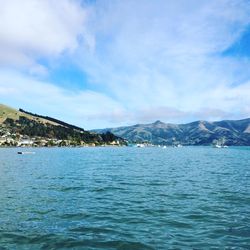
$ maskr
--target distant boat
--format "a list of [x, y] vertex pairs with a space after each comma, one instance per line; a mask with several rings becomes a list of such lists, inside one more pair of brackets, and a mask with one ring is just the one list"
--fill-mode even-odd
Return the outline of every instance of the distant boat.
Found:
[[216, 144], [212, 146], [215, 148], [228, 148], [227, 144], [226, 146], [225, 143], [225, 138], [224, 137], [220, 139], [216, 142]]
[[168, 147], [164, 146], [163, 146], [164, 149]]
[[212, 147], [217, 148], [229, 148], [227, 147], [229, 146], [225, 145], [216, 144]]
[[35, 152], [22, 151], [18, 151], [17, 154], [35, 154]]
[[136, 147], [142, 148], [146, 146], [143, 144], [138, 144], [137, 143]]

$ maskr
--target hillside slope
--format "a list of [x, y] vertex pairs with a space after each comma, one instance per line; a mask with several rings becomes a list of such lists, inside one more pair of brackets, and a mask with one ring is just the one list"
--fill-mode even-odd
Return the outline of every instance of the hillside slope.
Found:
[[100, 145], [109, 144], [113, 145], [120, 144], [118, 145], [124, 144], [124, 140], [116, 136], [109, 132], [99, 134], [94, 132], [90, 132], [78, 127], [53, 118], [34, 114], [27, 112], [21, 109], [19, 110], [14, 109], [0, 103], [0, 145], [12, 146], [21, 145], [51, 146], [55, 145], [64, 146], [70, 145], [74, 146], [79, 145]]
[[170, 124], [157, 121], [151, 124], [139, 124], [132, 126], [95, 130], [93, 131], [101, 133], [109, 131], [132, 142], [149, 142], [154, 144], [169, 145], [177, 144], [190, 145], [209, 145], [214, 144], [223, 140], [224, 143], [228, 145], [250, 145], [250, 119], [236, 120], [225, 120], [216, 122], [198, 121], [186, 124]]
[[3, 104], [0, 104], [0, 125], [4, 123], [4, 122], [7, 118], [15, 120], [19, 120], [20, 117], [25, 117], [28, 119], [39, 122], [45, 124], [58, 125], [60, 125], [55, 122], [50, 121], [42, 118], [35, 117], [26, 113], [20, 111], [12, 108]]

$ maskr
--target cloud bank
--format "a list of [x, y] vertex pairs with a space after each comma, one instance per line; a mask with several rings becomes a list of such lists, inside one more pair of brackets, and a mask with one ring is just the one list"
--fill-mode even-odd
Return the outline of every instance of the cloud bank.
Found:
[[87, 37], [84, 27], [87, 15], [87, 10], [83, 9], [78, 1], [63, 0], [59, 2], [55, 0], [26, 0], [22, 1], [16, 0], [1, 0], [0, 17], [0, 65], [7, 66], [13, 66], [26, 68], [30, 67], [34, 70], [46, 70], [42, 64], [39, 64], [39, 60], [46, 58], [55, 58], [66, 52], [70, 53], [78, 47], [79, 41], [82, 37]]
[[[12, 89], [8, 103], [29, 109], [39, 110], [42, 114], [47, 113], [88, 128], [123, 125], [158, 120], [181, 123], [199, 119], [215, 120], [222, 119], [238, 119], [250, 116], [250, 74], [249, 70], [250, 62], [247, 56], [224, 53], [234, 47], [249, 30], [250, 16], [250, 5], [248, 1], [223, 0], [219, 1], [165, 1], [161, 0], [151, 1], [144, 0], [132, 1], [95, 1], [91, 2], [66, 0], [60, 1], [40, 1], [36, 0], [16, 1], [3, 1], [0, 16], [0, 65], [2, 65], [2, 73], [0, 79], [0, 99], [5, 100]], [[66, 60], [71, 65], [81, 71], [87, 82], [77, 82], [78, 90], [67, 88], [50, 80], [50, 75], [54, 68], [54, 64], [59, 65]], [[27, 101], [28, 96], [35, 96], [32, 101]]]

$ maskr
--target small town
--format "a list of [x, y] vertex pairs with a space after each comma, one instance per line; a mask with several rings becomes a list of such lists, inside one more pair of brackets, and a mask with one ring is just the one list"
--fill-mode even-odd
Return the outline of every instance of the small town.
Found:
[[85, 147], [106, 146], [121, 146], [121, 145], [119, 140], [115, 140], [107, 143], [94, 142], [88, 143], [83, 142], [85, 141], [69, 140], [62, 140], [55, 138], [46, 138], [37, 136], [33, 137], [28, 136], [14, 133], [12, 133], [5, 128], [0, 128], [0, 147], [77, 147]]

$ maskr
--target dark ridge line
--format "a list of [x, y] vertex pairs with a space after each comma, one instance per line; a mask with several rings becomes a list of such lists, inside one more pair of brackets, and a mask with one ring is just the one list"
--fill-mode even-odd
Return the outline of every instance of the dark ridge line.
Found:
[[20, 108], [19, 111], [26, 114], [39, 118], [45, 119], [49, 121], [54, 122], [65, 127], [66, 127], [80, 131], [84, 132], [86, 131], [82, 128], [78, 127], [74, 125], [69, 124], [60, 120], [47, 116], [44, 116], [32, 113], [24, 110]]

